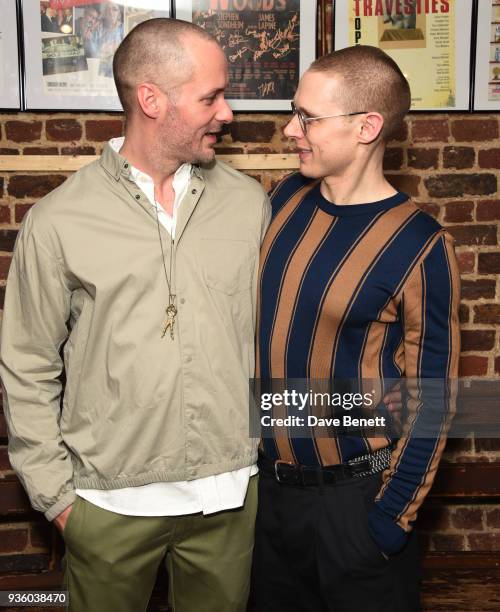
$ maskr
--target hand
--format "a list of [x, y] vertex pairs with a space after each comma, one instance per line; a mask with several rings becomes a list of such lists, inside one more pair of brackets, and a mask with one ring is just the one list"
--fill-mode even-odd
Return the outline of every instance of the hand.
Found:
[[73, 505], [70, 505], [61, 513], [53, 519], [53, 523], [61, 534], [62, 535], [64, 531], [68, 518], [72, 510]]
[[399, 416], [402, 411], [403, 406], [402, 401], [402, 397], [400, 384], [398, 383], [384, 396], [383, 401], [390, 413], [396, 415], [394, 416]]

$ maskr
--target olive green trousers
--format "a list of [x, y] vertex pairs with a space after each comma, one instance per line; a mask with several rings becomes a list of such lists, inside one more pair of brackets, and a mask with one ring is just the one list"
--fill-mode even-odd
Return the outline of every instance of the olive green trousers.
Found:
[[65, 586], [69, 592], [69, 611], [74, 612], [141, 612], [146, 610], [160, 564], [165, 556], [169, 579], [169, 602], [174, 612], [243, 612], [246, 608], [249, 589], [257, 498], [257, 475], [250, 479], [244, 507], [210, 515], [196, 514], [173, 517], [136, 517], [117, 514], [100, 508], [78, 497], [67, 522], [64, 534], [66, 544], [65, 567]]

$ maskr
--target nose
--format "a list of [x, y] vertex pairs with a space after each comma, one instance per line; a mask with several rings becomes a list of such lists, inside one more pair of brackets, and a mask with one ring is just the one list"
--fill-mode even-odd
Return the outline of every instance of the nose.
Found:
[[295, 113], [285, 127], [283, 132], [286, 137], [290, 138], [294, 138], [298, 139], [303, 137], [304, 135], [298, 119], [298, 117]]
[[223, 123], [230, 123], [233, 119], [233, 114], [232, 110], [224, 97], [220, 101], [218, 110], [215, 118], [219, 121]]

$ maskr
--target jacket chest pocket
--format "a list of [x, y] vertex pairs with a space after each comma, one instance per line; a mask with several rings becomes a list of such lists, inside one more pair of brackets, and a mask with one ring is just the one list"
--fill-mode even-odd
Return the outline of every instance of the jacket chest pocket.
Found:
[[236, 294], [240, 292], [250, 290], [252, 285], [252, 277], [255, 259], [249, 242], [240, 240], [202, 238], [197, 246], [197, 260], [207, 286], [217, 291], [230, 295]]

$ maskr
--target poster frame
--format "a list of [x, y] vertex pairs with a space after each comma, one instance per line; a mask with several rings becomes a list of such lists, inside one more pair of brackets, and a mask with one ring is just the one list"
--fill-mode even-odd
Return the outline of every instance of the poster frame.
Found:
[[[24, 110], [43, 111], [92, 111], [121, 112], [122, 108], [117, 95], [101, 96], [96, 95], [56, 94], [46, 93], [44, 89], [41, 48], [36, 52], [34, 44], [27, 45], [25, 41], [41, 40], [42, 35], [40, 21], [40, 0], [17, 0], [20, 4], [22, 21], [23, 47], [23, 72]], [[118, 4], [134, 7], [142, 5], [152, 10], [165, 11], [172, 17], [172, 0], [119, 0]]]
[[[476, 33], [474, 50], [475, 50], [473, 66], [474, 67], [472, 101], [472, 110], [479, 112], [500, 111], [500, 95], [497, 101], [489, 100], [487, 90], [490, 83], [489, 76], [489, 69], [491, 62], [490, 57], [491, 45], [495, 44], [491, 39], [491, 9], [492, 5], [498, 6], [500, 13], [500, 0], [493, 0], [493, 2], [486, 0], [476, 1]], [[485, 61], [488, 66], [488, 70], [484, 70]], [[496, 44], [500, 50], [500, 40]], [[500, 69], [500, 61], [497, 62]]]
[[[309, 66], [316, 58], [317, 32], [317, 4], [316, 0], [300, 0], [300, 28], [299, 51], [299, 77], [306, 71]], [[262, 100], [246, 98], [232, 98], [226, 95], [226, 99], [233, 111], [246, 111], [250, 112], [261, 111], [267, 112], [284, 111], [290, 111], [290, 98], [284, 99], [268, 99]], [[188, 21], [192, 21], [192, 0], [174, 0], [173, 5], [174, 17]]]
[[20, 9], [18, 0], [0, 0], [0, 11], [2, 15], [2, 23], [5, 29], [5, 58], [3, 58], [4, 79], [0, 84], [0, 110], [22, 110], [22, 97], [21, 48], [19, 32], [20, 32]]
[[[455, 21], [456, 33], [455, 37], [456, 91], [456, 106], [448, 106], [438, 107], [427, 105], [417, 109], [411, 108], [410, 113], [459, 113], [470, 112], [472, 108], [473, 74], [473, 43], [475, 39], [475, 25], [476, 21], [475, 0], [456, 0], [457, 6], [455, 13]], [[348, 46], [349, 34], [348, 21], [345, 17], [348, 11], [347, 4], [348, 0], [333, 0], [333, 49], [337, 50]], [[414, 50], [417, 55], [414, 61], [418, 63], [418, 50]]]

